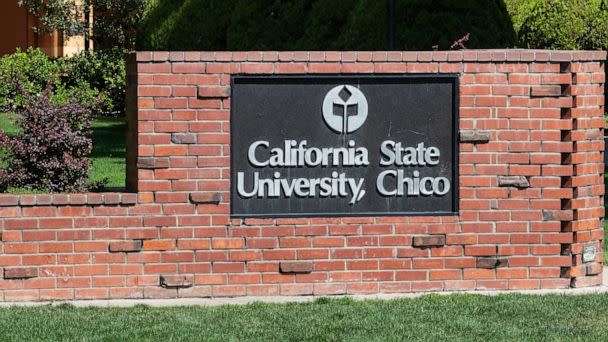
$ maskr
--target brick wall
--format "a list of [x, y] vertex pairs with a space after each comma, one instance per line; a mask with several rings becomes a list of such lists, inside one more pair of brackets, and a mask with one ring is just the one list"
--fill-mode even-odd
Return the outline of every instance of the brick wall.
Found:
[[[469, 50], [460, 52], [140, 52], [130, 57], [128, 182], [131, 193], [32, 195], [0, 195], [1, 255], [0, 299], [6, 301], [108, 298], [152, 298], [261, 295], [296, 295], [490, 289], [528, 289], [590, 286], [600, 284], [603, 231], [603, 158], [604, 52], [575, 52], [519, 50]], [[460, 215], [445, 217], [374, 217], [267, 219], [229, 219], [230, 75], [235, 74], [330, 73], [460, 73]], [[583, 260], [583, 250], [593, 246], [598, 252], [593, 260]]]

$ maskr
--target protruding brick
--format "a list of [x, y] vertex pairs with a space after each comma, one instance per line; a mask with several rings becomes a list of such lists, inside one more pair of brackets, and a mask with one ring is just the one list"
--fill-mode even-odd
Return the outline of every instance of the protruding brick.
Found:
[[598, 263], [590, 263], [592, 264], [588, 264], [585, 266], [586, 270], [586, 275], [589, 276], [596, 275], [602, 273], [603, 269], [602, 265]]
[[121, 203], [124, 204], [128, 205], [137, 204], [138, 200], [138, 195], [134, 193], [125, 193], [121, 195]]
[[557, 85], [547, 85], [543, 86], [537, 86], [531, 87], [530, 92], [531, 97], [557, 97], [562, 96], [562, 91], [561, 86]]
[[52, 204], [55, 205], [67, 205], [69, 202], [69, 196], [66, 194], [54, 194], [53, 197]]
[[412, 242], [413, 247], [422, 248], [431, 247], [444, 246], [446, 242], [446, 238], [445, 235], [430, 235], [426, 236], [415, 236], [413, 239], [413, 244]]
[[174, 133], [172, 134], [171, 135], [171, 141], [175, 144], [194, 144], [197, 142], [197, 138], [196, 134], [188, 133]]
[[571, 281], [571, 286], [572, 288], [576, 288], [594, 286], [601, 285], [602, 283], [602, 276], [603, 275], [600, 274], [593, 276], [586, 276], [573, 278]]
[[87, 197], [87, 204], [93, 205], [106, 204], [105, 202], [104, 204], [105, 199], [103, 194], [88, 194]]
[[478, 257], [476, 261], [476, 265], [478, 268], [491, 269], [502, 267], [507, 267], [508, 265], [508, 258], [504, 257]]
[[489, 142], [491, 138], [490, 133], [486, 131], [472, 130], [464, 130], [460, 131], [460, 142], [467, 143], [485, 143]]
[[211, 193], [207, 192], [195, 192], [190, 194], [190, 199], [191, 203], [196, 204], [219, 204], [222, 200], [222, 194], [218, 192]]
[[573, 220], [573, 211], [571, 210], [543, 210], [542, 212], [543, 220], [546, 221], [569, 221]]
[[215, 98], [228, 98], [231, 92], [229, 86], [202, 86], [198, 88], [198, 98], [204, 99]]
[[7, 194], [0, 194], [0, 206], [14, 206], [18, 205], [19, 201], [19, 196], [15, 195]]
[[120, 194], [116, 193], [105, 193], [107, 194], [103, 194], [103, 203], [107, 205], [115, 205], [121, 203], [121, 198]]
[[33, 267], [16, 267], [14, 268], [5, 268], [4, 271], [3, 278], [8, 280], [9, 279], [24, 279], [33, 278], [38, 276], [38, 269]]
[[529, 188], [530, 184], [526, 176], [499, 176], [498, 179], [498, 185], [502, 187], [508, 187], [525, 188]]
[[280, 263], [280, 273], [295, 273], [302, 274], [311, 273], [313, 270], [313, 263], [309, 261], [288, 261]]
[[53, 200], [52, 195], [48, 194], [40, 194], [36, 195], [36, 205], [41, 206], [51, 205]]
[[142, 240], [131, 240], [129, 241], [121, 241], [111, 242], [109, 245], [109, 251], [114, 253], [121, 252], [139, 252], [143, 249], [143, 244]]
[[36, 197], [37, 195], [32, 194], [30, 195], [20, 195], [18, 196], [19, 200], [19, 205], [24, 206], [34, 206], [36, 203]]
[[138, 168], [143, 169], [157, 169], [168, 168], [169, 166], [169, 158], [165, 157], [153, 158], [155, 157], [139, 157], [138, 160], [137, 164]]
[[164, 288], [174, 288], [172, 289], [181, 288], [188, 288], [192, 286], [194, 282], [194, 277], [191, 275], [160, 275], [160, 286]]

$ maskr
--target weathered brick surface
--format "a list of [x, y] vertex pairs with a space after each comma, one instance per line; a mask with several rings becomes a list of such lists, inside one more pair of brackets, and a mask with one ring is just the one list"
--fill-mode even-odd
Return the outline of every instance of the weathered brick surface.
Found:
[[304, 274], [312, 272], [314, 267], [313, 262], [307, 261], [295, 261], [291, 262], [287, 261], [280, 263], [280, 269], [281, 273], [304, 273]]
[[486, 131], [472, 130], [461, 130], [460, 133], [460, 142], [467, 143], [486, 143], [490, 141], [491, 137], [490, 132]]
[[[0, 291], [4, 301], [109, 298], [158, 298], [263, 295], [313, 295], [485, 289], [526, 289], [592, 286], [601, 282], [603, 230], [603, 160], [604, 52], [573, 52], [514, 49], [419, 52], [139, 52], [129, 58], [129, 115], [128, 184], [133, 193], [28, 195], [0, 195], [0, 263], [7, 284]], [[230, 77], [235, 74], [274, 74], [279, 73], [460, 73], [459, 129], [460, 134], [460, 210], [457, 216], [248, 219], [230, 219]], [[582, 261], [585, 246], [596, 246], [594, 259]]]
[[558, 97], [562, 95], [562, 90], [561, 86], [557, 85], [546, 85], [544, 86], [535, 86], [531, 87], [530, 91], [530, 95], [533, 97]]
[[222, 200], [222, 194], [219, 192], [211, 193], [205, 192], [207, 193], [195, 192], [194, 193], [190, 193], [190, 201], [195, 204], [219, 204]]
[[176, 144], [194, 144], [197, 142], [197, 138], [196, 134], [188, 133], [173, 133], [171, 136], [171, 141]]
[[160, 286], [166, 288], [187, 288], [191, 287], [194, 283], [194, 277], [191, 275], [163, 275], [159, 277], [160, 281]]
[[502, 187], [530, 188], [530, 183], [526, 176], [499, 176], [498, 179], [498, 185]]
[[38, 269], [34, 267], [14, 267], [12, 268], [5, 268], [3, 274], [3, 278], [7, 280], [26, 279], [30, 278], [34, 278], [38, 276]]
[[109, 245], [109, 251], [114, 253], [121, 252], [138, 252], [142, 250], [143, 244], [142, 240], [131, 240], [129, 241], [122, 241], [110, 242]]
[[492, 269], [502, 267], [507, 267], [508, 265], [508, 258], [504, 257], [478, 257], [476, 261], [476, 264], [478, 268], [487, 269]]
[[413, 239], [412, 245], [419, 248], [444, 246], [446, 242], [446, 238], [445, 235], [430, 235], [428, 236], [414, 236]]

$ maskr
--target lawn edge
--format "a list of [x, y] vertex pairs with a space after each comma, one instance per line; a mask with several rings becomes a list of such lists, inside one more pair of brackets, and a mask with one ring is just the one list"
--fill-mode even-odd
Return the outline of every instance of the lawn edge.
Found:
[[18, 302], [0, 302], [0, 308], [19, 307], [34, 307], [38, 306], [70, 304], [76, 307], [133, 307], [139, 305], [144, 305], [152, 307], [168, 307], [199, 306], [208, 307], [224, 305], [244, 305], [258, 302], [279, 304], [301, 302], [311, 302], [319, 298], [327, 297], [332, 298], [350, 298], [357, 301], [372, 300], [412, 299], [430, 295], [438, 295], [447, 296], [457, 294], [491, 296], [510, 294], [518, 294], [538, 296], [551, 295], [583, 295], [608, 293], [608, 267], [603, 268], [603, 284], [599, 286], [580, 288], [558, 289], [520, 290], [494, 290], [460, 291], [426, 292], [359, 295], [344, 295], [322, 296], [311, 295], [303, 296], [255, 296], [233, 297], [195, 298], [155, 299], [124, 299], [90, 300], [46, 301], [34, 302], [30, 301]]

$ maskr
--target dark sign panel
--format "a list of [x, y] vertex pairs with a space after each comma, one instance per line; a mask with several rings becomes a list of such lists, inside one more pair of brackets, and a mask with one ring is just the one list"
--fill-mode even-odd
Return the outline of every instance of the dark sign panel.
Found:
[[458, 79], [455, 75], [411, 76], [234, 76], [232, 80], [231, 147], [231, 215], [235, 217], [338, 216], [369, 215], [446, 215], [458, 212], [458, 145], [457, 141]]

